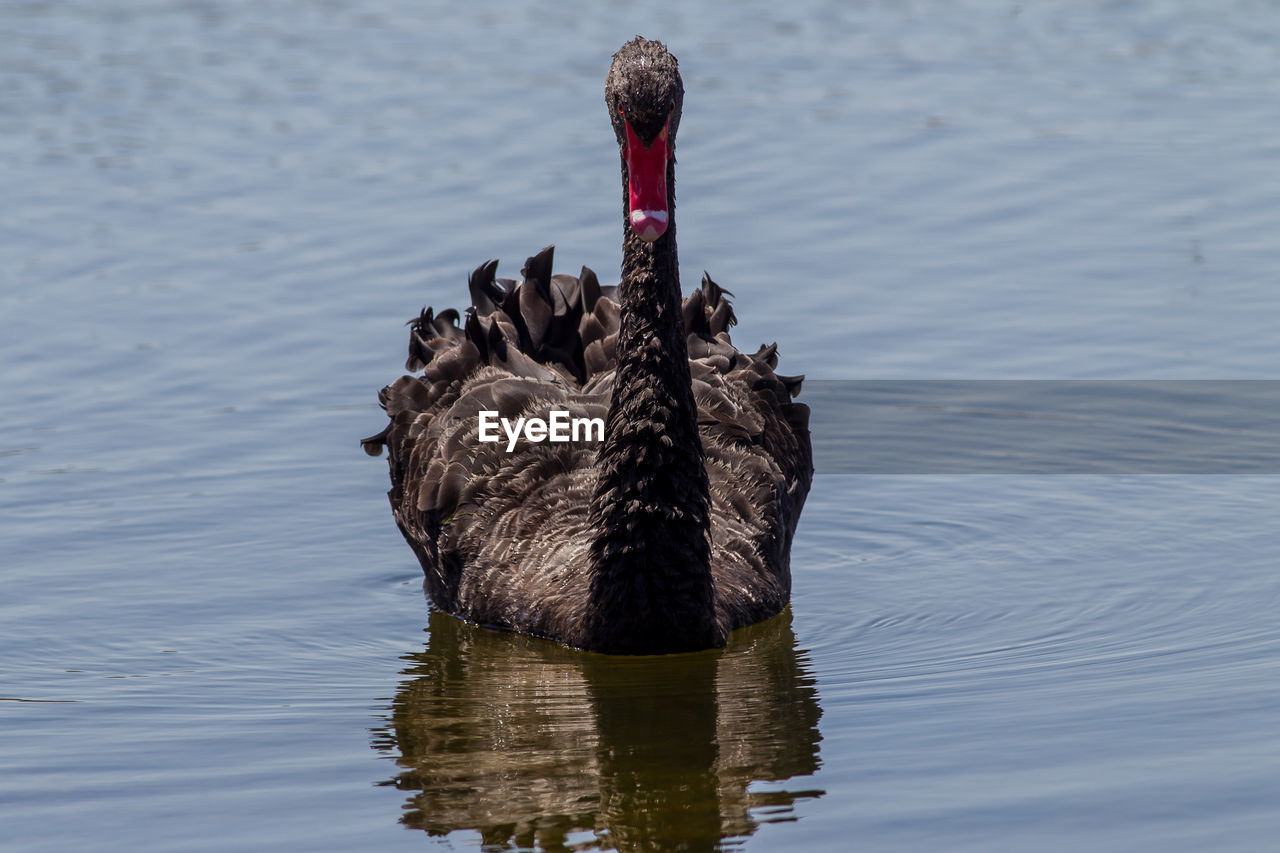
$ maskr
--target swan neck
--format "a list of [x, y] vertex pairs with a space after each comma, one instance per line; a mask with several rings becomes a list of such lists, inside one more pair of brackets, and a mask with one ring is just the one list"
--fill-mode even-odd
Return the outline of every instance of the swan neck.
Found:
[[597, 460], [597, 482], [590, 512], [596, 533], [591, 548], [591, 645], [598, 650], [616, 652], [684, 651], [723, 645], [724, 633], [717, 629], [710, 569], [709, 492], [691, 382], [680, 291], [674, 221], [657, 241], [645, 242], [629, 228], [624, 217], [623, 273], [619, 293], [621, 313], [616, 374], [604, 441]]

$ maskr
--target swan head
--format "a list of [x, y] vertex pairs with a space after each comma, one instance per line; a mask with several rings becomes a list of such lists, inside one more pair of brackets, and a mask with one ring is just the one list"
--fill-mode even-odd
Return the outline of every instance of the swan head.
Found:
[[668, 187], [668, 164], [674, 161], [674, 144], [680, 116], [684, 89], [676, 60], [662, 43], [638, 37], [623, 46], [615, 55], [606, 82], [606, 101], [626, 168], [628, 187], [628, 225], [643, 241], [652, 242], [666, 232], [670, 218]]

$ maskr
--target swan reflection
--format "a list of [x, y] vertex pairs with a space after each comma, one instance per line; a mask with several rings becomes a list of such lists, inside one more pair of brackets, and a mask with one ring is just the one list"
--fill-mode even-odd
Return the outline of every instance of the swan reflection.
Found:
[[385, 724], [373, 730], [375, 747], [395, 758], [399, 771], [385, 783], [410, 793], [401, 822], [437, 835], [467, 829], [480, 832], [486, 848], [711, 850], [725, 839], [751, 835], [760, 822], [795, 819], [794, 801], [823, 794], [803, 779], [817, 770], [820, 707], [804, 653], [796, 650], [789, 609], [773, 619], [734, 633], [726, 649], [658, 657], [617, 657], [573, 651], [550, 642], [478, 628], [436, 611], [430, 615], [427, 648], [411, 657]]

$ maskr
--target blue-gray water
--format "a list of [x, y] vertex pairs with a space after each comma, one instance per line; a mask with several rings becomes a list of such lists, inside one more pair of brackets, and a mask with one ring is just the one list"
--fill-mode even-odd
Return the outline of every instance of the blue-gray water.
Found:
[[[0, 366], [0, 847], [17, 851], [496, 848], [742, 846], [749, 850], [1268, 850], [1280, 832], [1280, 576], [1275, 532], [1280, 478], [1221, 474], [1144, 476], [1104, 463], [1127, 448], [1097, 443], [1105, 475], [818, 475], [792, 553], [796, 589], [790, 616], [739, 634], [727, 651], [669, 662], [611, 662], [429, 616], [417, 565], [389, 519], [383, 461], [365, 458], [355, 442], [383, 425], [373, 394], [401, 371], [406, 320], [424, 304], [461, 305], [467, 270], [493, 256], [513, 275], [527, 255], [554, 241], [560, 270], [617, 275], [620, 233], [617, 162], [601, 91], [611, 52], [637, 32], [666, 40], [680, 59], [687, 91], [679, 141], [679, 243], [687, 287], [705, 269], [736, 294], [740, 347], [778, 340], [784, 371], [823, 380], [1278, 379], [1280, 12], [1267, 3], [1109, 2], [496, 4], [385, 2], [14, 2], [0, 3]], [[1174, 403], [1143, 414], [1171, 426], [1185, 413]]]

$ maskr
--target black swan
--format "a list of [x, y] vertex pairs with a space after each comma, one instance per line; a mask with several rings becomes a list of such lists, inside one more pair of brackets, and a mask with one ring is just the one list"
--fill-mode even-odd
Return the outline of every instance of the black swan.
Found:
[[[425, 309], [412, 323], [407, 369], [423, 373], [398, 379], [378, 395], [391, 423], [362, 444], [372, 456], [388, 449], [394, 519], [424, 568], [428, 592], [436, 606], [463, 619], [609, 654], [661, 654], [721, 647], [733, 629], [777, 615], [790, 599], [790, 545], [813, 474], [807, 406], [793, 401], [803, 378], [775, 375], [776, 344], [745, 355], [732, 346], [726, 330], [736, 322], [726, 291], [707, 277], [688, 299], [681, 299], [674, 218], [674, 146], [684, 90], [675, 59], [660, 42], [637, 37], [616, 52], [606, 83], [606, 100], [622, 157], [624, 240], [621, 284], [605, 289], [585, 266], [578, 277], [551, 274], [551, 247], [526, 261], [521, 282], [495, 278], [496, 260], [478, 267], [468, 281], [473, 303], [460, 327], [458, 311]], [[493, 437], [497, 419], [523, 419], [544, 423], [519, 438]], [[568, 441], [543, 440], [557, 417], [585, 428]], [[603, 435], [592, 435], [590, 418], [604, 421]]]

